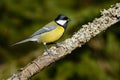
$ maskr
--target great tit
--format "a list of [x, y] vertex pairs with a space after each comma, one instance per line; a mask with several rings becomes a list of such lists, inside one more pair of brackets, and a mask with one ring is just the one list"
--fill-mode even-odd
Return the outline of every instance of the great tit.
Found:
[[52, 21], [46, 25], [45, 26], [34, 33], [28, 38], [19, 42], [18, 42], [14, 44], [13, 45], [13, 46], [19, 44], [24, 43], [30, 41], [35, 41], [39, 43], [41, 43], [42, 42], [45, 47], [48, 53], [48, 50], [46, 44], [49, 43], [54, 42], [60, 38], [61, 38], [61, 37], [65, 31], [67, 27], [67, 25], [70, 20], [67, 16], [63, 15], [59, 15], [54, 19], [56, 20]]

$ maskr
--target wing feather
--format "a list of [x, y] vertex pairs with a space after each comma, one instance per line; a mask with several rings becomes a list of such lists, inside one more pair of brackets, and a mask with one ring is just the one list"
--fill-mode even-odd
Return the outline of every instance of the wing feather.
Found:
[[46, 25], [41, 29], [40, 29], [31, 35], [30, 37], [32, 37], [43, 33], [48, 32], [56, 28], [57, 26], [57, 24], [53, 21], [51, 22]]

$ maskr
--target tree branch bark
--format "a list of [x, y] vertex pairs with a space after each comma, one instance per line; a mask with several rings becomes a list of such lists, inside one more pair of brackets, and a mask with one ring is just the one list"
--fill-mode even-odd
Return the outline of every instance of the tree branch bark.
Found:
[[112, 25], [120, 21], [120, 3], [117, 3], [117, 4], [113, 6], [107, 10], [103, 9], [105, 10], [101, 11], [101, 17], [99, 18], [97, 18], [92, 22], [82, 26], [83, 27], [70, 38], [66, 39], [66, 40], [59, 44], [59, 46], [54, 46], [49, 49], [49, 50], [52, 54], [51, 56], [49, 55], [45, 55], [48, 53], [44, 52], [42, 56], [40, 56], [36, 59], [34, 60], [25, 67], [20, 71], [14, 74], [9, 78], [7, 79], [10, 80], [26, 80], [28, 79], [39, 72], [46, 67], [52, 63], [60, 59], [66, 55], [72, 52], [75, 48], [80, 47], [87, 42], [93, 37], [100, 33], [101, 32], [105, 30]]

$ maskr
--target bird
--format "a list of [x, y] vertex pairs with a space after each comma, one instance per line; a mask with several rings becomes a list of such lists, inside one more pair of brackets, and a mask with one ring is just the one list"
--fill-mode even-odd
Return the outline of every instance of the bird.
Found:
[[66, 30], [68, 23], [70, 20], [71, 19], [66, 16], [62, 14], [59, 15], [52, 21], [44, 26], [40, 29], [38, 30], [29, 37], [26, 39], [16, 43], [11, 46], [13, 46], [23, 43], [30, 41], [38, 42], [39, 43], [43, 43], [43, 45], [44, 45], [47, 52], [48, 54], [49, 52], [47, 47], [47, 43], [52, 43], [56, 41], [61, 38], [64, 33]]

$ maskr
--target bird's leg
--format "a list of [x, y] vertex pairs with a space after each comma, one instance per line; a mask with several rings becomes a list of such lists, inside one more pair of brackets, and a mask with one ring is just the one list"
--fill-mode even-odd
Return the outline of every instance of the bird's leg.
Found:
[[47, 46], [45, 42], [43, 44], [45, 48], [45, 51], [49, 54], [47, 55], [51, 55], [50, 51], [49, 51]]
[[[45, 47], [45, 49], [49, 56], [52, 57], [53, 55], [48, 49], [47, 45], [45, 44], [47, 43], [43, 43], [43, 44]], [[53, 59], [55, 63], [55, 59], [53, 57]]]

